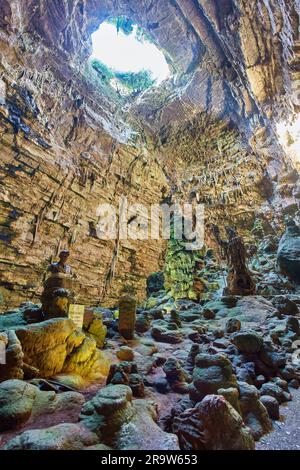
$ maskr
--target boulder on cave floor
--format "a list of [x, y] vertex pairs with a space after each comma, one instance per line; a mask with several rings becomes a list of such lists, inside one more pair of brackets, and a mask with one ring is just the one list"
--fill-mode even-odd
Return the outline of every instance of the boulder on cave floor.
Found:
[[300, 281], [300, 229], [292, 219], [287, 225], [286, 231], [280, 241], [277, 254], [277, 263], [279, 267], [282, 274], [287, 275], [291, 279], [299, 283]]
[[144, 312], [137, 315], [135, 325], [135, 331], [138, 333], [142, 334], [147, 332], [151, 327], [151, 316], [145, 310]]
[[291, 394], [287, 391], [285, 390], [277, 384], [273, 382], [268, 382], [264, 384], [263, 384], [259, 392], [261, 396], [266, 395], [274, 397], [280, 404], [291, 400], [292, 399]]
[[84, 426], [77, 424], [67, 423], [65, 424], [61, 424], [44, 429], [37, 429], [25, 431], [11, 440], [4, 446], [3, 450], [83, 450], [99, 443], [98, 437]]
[[250, 296], [237, 298], [236, 306], [232, 307], [226, 306], [223, 301], [213, 302], [209, 302], [206, 306], [211, 309], [216, 309], [216, 317], [224, 327], [229, 318], [234, 318], [242, 322], [242, 325], [248, 328], [254, 327], [265, 323], [269, 316], [276, 316], [277, 310], [270, 301], [261, 296], [257, 296]]
[[24, 424], [30, 419], [34, 419], [42, 415], [49, 415], [63, 411], [65, 413], [70, 410], [80, 410], [85, 401], [84, 397], [80, 393], [72, 392], [68, 392], [57, 394], [53, 391], [42, 391], [35, 385], [19, 380], [10, 380], [0, 383], [0, 431], [7, 431], [18, 427]]
[[269, 417], [267, 410], [263, 404], [259, 399], [259, 392], [256, 387], [243, 382], [239, 382], [239, 404], [244, 422], [251, 430], [253, 436], [255, 440], [259, 439], [265, 434], [272, 430], [272, 424]]
[[275, 420], [279, 420], [280, 418], [280, 413], [279, 404], [277, 400], [273, 397], [269, 395], [262, 395], [260, 398], [261, 403], [264, 405], [267, 411], [270, 418], [270, 419]]
[[283, 351], [275, 351], [272, 345], [270, 345], [265, 342], [262, 349], [259, 354], [259, 359], [266, 365], [275, 371], [279, 369], [284, 367], [286, 365], [287, 359], [286, 353]]
[[180, 330], [176, 329], [170, 329], [166, 326], [160, 325], [156, 325], [152, 327], [151, 334], [154, 340], [165, 343], [175, 344], [179, 343], [183, 341], [183, 335]]
[[133, 361], [134, 357], [134, 353], [133, 349], [127, 346], [122, 346], [119, 350], [117, 350], [116, 355], [120, 361]]
[[254, 450], [255, 444], [250, 430], [244, 424], [242, 418], [232, 406], [227, 402], [223, 396], [213, 395], [207, 395], [201, 402], [183, 412], [179, 416], [175, 416], [172, 427], [173, 432], [178, 436], [181, 449], [190, 451], [205, 450]]
[[35, 386], [19, 380], [11, 380], [0, 383], [0, 431], [5, 431], [22, 424], [28, 420], [31, 415], [34, 403], [38, 390]]
[[251, 330], [246, 330], [244, 331], [240, 331], [232, 335], [231, 341], [237, 348], [241, 353], [247, 353], [249, 354], [254, 353], [258, 353], [262, 349], [263, 345], [263, 337], [256, 332]]
[[281, 296], [274, 296], [272, 300], [274, 307], [278, 310], [279, 314], [284, 315], [296, 315], [299, 313], [299, 309], [296, 303], [287, 296], [279, 295]]
[[157, 424], [157, 413], [155, 404], [148, 401], [139, 399], [134, 402], [135, 413], [130, 422], [122, 427], [119, 433], [116, 448], [122, 450], [140, 450], [142, 449], [146, 451], [151, 450], [162, 451], [179, 450], [178, 437], [174, 434], [164, 432]]
[[175, 357], [171, 357], [164, 363], [163, 370], [166, 375], [167, 382], [172, 390], [176, 393], [184, 393], [182, 394], [188, 393], [189, 389], [189, 384], [192, 380], [190, 375], [182, 368], [179, 362]]
[[134, 397], [145, 397], [144, 383], [143, 378], [139, 373], [137, 365], [135, 362], [130, 362], [124, 361], [117, 364], [113, 364], [111, 365], [107, 379], [107, 384], [120, 385], [125, 385], [130, 387]]
[[227, 322], [226, 323], [225, 329], [226, 333], [230, 333], [229, 334], [237, 332], [241, 330], [241, 321], [235, 318], [229, 318]]
[[152, 403], [146, 400], [132, 400], [132, 391], [127, 385], [108, 385], [99, 391], [95, 397], [84, 405], [81, 412], [80, 417], [81, 422], [99, 437], [100, 442], [108, 446], [122, 450], [134, 450], [138, 449], [153, 450], [174, 450], [178, 449], [178, 445], [176, 436], [166, 433], [156, 424], [157, 418], [156, 408]]
[[189, 392], [191, 400], [196, 402], [202, 400], [207, 394], [217, 394], [218, 389], [237, 388], [237, 381], [235, 375], [233, 374], [231, 361], [229, 359], [226, 355], [220, 353], [212, 355], [203, 353], [196, 356], [195, 361], [195, 365], [193, 373], [193, 382], [189, 388]]
[[128, 423], [132, 418], [134, 414], [134, 410], [132, 400], [132, 392], [131, 388], [125, 385], [109, 385], [100, 390], [90, 401], [86, 402], [82, 408], [79, 419], [83, 422], [83, 424], [98, 435], [100, 439], [105, 445], [112, 446], [116, 443], [120, 429], [123, 425]]
[[291, 316], [287, 316], [284, 320], [280, 320], [273, 322], [269, 325], [269, 330], [270, 336], [275, 344], [282, 346], [290, 352], [293, 350], [292, 345], [293, 341], [298, 340], [300, 335], [300, 326], [298, 318]]
[[104, 353], [97, 348], [95, 340], [85, 335], [81, 330], [77, 330], [75, 325], [70, 319], [58, 318], [35, 324], [20, 327], [14, 330], [21, 344], [24, 355], [24, 362], [29, 365], [38, 369], [40, 377], [46, 378], [54, 376], [58, 374], [78, 374], [88, 382], [96, 381], [107, 375], [109, 368], [109, 363]]

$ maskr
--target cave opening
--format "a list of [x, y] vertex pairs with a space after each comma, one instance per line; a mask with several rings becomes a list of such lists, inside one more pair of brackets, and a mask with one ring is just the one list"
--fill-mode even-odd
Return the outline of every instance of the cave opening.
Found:
[[93, 50], [90, 59], [90, 63], [102, 84], [113, 89], [121, 96], [136, 96], [154, 86], [157, 86], [170, 77], [170, 70], [163, 52], [157, 48], [148, 32], [141, 27], [134, 23], [134, 21], [124, 16], [118, 17], [111, 17], [102, 23], [98, 29], [92, 34], [92, 44]]

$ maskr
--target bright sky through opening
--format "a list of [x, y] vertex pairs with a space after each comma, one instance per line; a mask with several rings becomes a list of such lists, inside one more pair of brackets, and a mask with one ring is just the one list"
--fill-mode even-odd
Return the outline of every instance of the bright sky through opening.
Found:
[[288, 155], [296, 162], [300, 163], [300, 115], [298, 115], [296, 119], [292, 122], [288, 123], [289, 122], [281, 122], [277, 124], [277, 133], [279, 137], [279, 141]]
[[137, 26], [134, 26], [133, 32], [129, 35], [124, 34], [120, 29], [119, 33], [115, 25], [103, 22], [99, 29], [92, 35], [93, 51], [92, 57], [98, 59], [108, 67], [116, 71], [125, 72], [139, 72], [142, 70], [150, 70], [154, 79], [159, 83], [169, 77], [170, 73], [168, 65], [162, 52], [158, 50], [156, 46], [150, 42], [146, 40], [142, 42], [136, 39]]

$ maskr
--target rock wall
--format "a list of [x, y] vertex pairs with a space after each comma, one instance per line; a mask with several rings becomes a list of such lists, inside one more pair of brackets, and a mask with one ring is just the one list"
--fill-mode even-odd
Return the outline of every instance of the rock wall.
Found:
[[158, 147], [164, 161], [165, 165], [172, 177], [175, 198], [203, 204], [205, 208], [206, 238], [209, 237], [209, 223], [215, 223], [222, 226], [235, 224], [248, 238], [257, 218], [262, 218], [269, 224], [276, 223], [275, 210], [272, 202], [275, 190], [275, 183], [270, 170], [270, 159], [265, 156], [254, 151], [237, 130], [224, 120], [214, 120], [211, 115], [203, 113], [196, 116], [183, 125], [166, 127], [160, 135]]
[[[293, 165], [284, 161], [284, 154], [276, 134], [276, 121], [293, 117], [298, 110], [299, 2], [288, 0], [262, 0], [251, 2], [245, 0], [199, 1], [187, 0], [165, 1], [163, 9], [159, 1], [63, 0], [0, 0], [0, 114], [1, 118], [0, 165], [0, 290], [4, 307], [17, 305], [21, 300], [38, 300], [46, 267], [62, 247], [71, 249], [71, 260], [81, 285], [77, 301], [92, 304], [115, 304], [124, 283], [134, 283], [139, 300], [143, 297], [146, 276], [162, 267], [165, 245], [157, 241], [101, 241], [96, 236], [97, 217], [96, 212], [99, 203], [119, 204], [119, 195], [127, 195], [129, 202], [157, 203], [171, 191], [180, 201], [192, 195], [207, 205], [207, 222], [234, 222], [245, 230], [250, 231], [258, 212], [271, 220], [280, 204], [273, 204], [274, 190], [279, 174], [291, 169]], [[147, 30], [166, 55], [173, 73], [170, 80], [129, 102], [110, 95], [92, 76], [87, 63], [91, 50], [91, 33], [110, 15], [127, 15]], [[299, 209], [294, 194], [288, 195], [287, 206]]]
[[150, 144], [139, 131], [126, 122], [118, 122], [114, 117], [118, 110], [112, 106], [80, 76], [76, 76], [67, 65], [63, 66], [62, 60], [45, 62], [48, 51], [42, 48], [34, 52], [15, 44], [16, 35], [1, 33], [1, 96], [0, 113], [1, 117], [0, 168], [1, 187], [0, 210], [0, 286], [4, 308], [15, 305], [24, 300], [38, 300], [47, 266], [57, 255], [60, 249], [68, 247], [71, 252], [70, 262], [78, 276], [78, 301], [87, 304], [97, 304], [103, 300], [111, 305], [116, 303], [121, 289], [127, 281], [136, 287], [139, 300], [144, 296], [146, 276], [160, 268], [163, 244], [157, 241], [144, 242], [131, 240], [120, 240], [102, 241], [97, 238], [97, 209], [100, 204], [109, 203], [118, 208], [121, 195], [128, 196], [129, 205], [138, 202], [147, 205], [160, 201], [162, 187], [166, 186], [166, 179], [158, 163], [148, 148]]

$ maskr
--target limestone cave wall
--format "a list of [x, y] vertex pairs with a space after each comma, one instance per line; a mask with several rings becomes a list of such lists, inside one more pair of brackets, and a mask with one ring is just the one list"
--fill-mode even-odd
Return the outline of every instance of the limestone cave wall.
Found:
[[97, 236], [97, 208], [100, 204], [109, 203], [118, 208], [120, 196], [127, 196], [129, 204], [140, 202], [148, 206], [152, 203], [160, 201], [162, 188], [166, 185], [165, 177], [159, 165], [149, 149], [149, 144], [141, 132], [126, 122], [118, 123], [114, 116], [118, 111], [88, 86], [81, 76], [76, 77], [63, 62], [45, 62], [42, 55], [40, 62], [34, 53], [24, 53], [22, 47], [11, 45], [16, 40], [15, 31], [8, 35], [2, 31], [1, 42], [1, 112], [0, 174], [1, 180], [0, 217], [1, 247], [0, 264], [2, 301], [5, 307], [16, 305], [23, 300], [38, 300], [47, 266], [57, 255], [60, 249], [68, 247], [71, 252], [71, 262], [78, 277], [79, 302], [97, 304], [103, 300], [114, 305], [124, 284], [131, 283], [135, 286], [139, 299], [144, 295], [146, 278], [151, 272], [159, 270], [161, 263], [162, 243], [158, 241], [140, 242], [132, 240], [101, 241]]
[[[279, 198], [287, 203], [274, 203], [281, 176], [293, 170], [293, 163], [286, 160], [276, 134], [276, 122], [293, 117], [299, 110], [299, 1], [285, 0], [200, 0], [142, 0], [138, 2], [131, 0], [0, 0], [0, 113], [1, 117], [0, 166], [0, 287], [5, 307], [15, 305], [21, 300], [38, 299], [46, 266], [62, 247], [70, 247], [72, 254], [71, 260], [81, 285], [79, 300], [89, 303], [115, 304], [123, 284], [133, 283], [142, 299], [147, 275], [162, 267], [165, 244], [158, 241], [101, 241], [95, 236], [96, 208], [101, 202], [118, 204], [121, 193], [127, 195], [130, 202], [157, 203], [169, 192], [184, 200], [192, 195], [206, 204], [207, 220], [224, 223], [230, 221], [250, 232], [257, 214], [263, 214], [270, 220], [280, 216], [283, 205], [298, 210], [297, 190], [286, 193], [283, 187]], [[127, 103], [115, 101], [89, 79], [86, 65], [91, 52], [91, 34], [106, 17], [127, 15], [148, 31], [168, 58], [173, 78]]]

